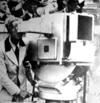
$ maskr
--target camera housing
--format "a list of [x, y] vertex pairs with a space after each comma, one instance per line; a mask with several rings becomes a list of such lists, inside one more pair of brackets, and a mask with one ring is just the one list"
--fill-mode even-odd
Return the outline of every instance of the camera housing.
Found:
[[[28, 33], [27, 35], [31, 34], [33, 36], [30, 36], [33, 43], [33, 47], [34, 49], [33, 53], [34, 55], [33, 60], [35, 61], [51, 63], [53, 62], [56, 63], [56, 62], [61, 64], [65, 62], [83, 62], [81, 63], [91, 62], [93, 61], [94, 51], [94, 46], [92, 45], [94, 30], [94, 16], [90, 14], [84, 13], [53, 13], [55, 14], [44, 15], [43, 17], [31, 19], [31, 20], [24, 22], [23, 23], [19, 25], [20, 31], [20, 32], [24, 32]], [[52, 35], [51, 37], [49, 36]]]

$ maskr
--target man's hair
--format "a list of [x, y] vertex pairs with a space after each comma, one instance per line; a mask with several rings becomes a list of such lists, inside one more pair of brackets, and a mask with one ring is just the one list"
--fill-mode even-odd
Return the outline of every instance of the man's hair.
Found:
[[16, 18], [12, 16], [12, 17], [7, 18], [5, 21], [5, 25], [9, 33], [9, 30], [13, 27], [13, 23], [15, 19]]
[[21, 21], [22, 20], [13, 16], [10, 17], [5, 20], [5, 25], [9, 33], [10, 31], [14, 26], [16, 23], [18, 25]]

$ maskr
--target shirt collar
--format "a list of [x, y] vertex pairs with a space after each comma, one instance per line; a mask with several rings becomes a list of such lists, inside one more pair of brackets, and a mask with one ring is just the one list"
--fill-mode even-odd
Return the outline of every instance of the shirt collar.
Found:
[[[13, 50], [15, 51], [16, 47], [12, 42], [10, 38], [9, 37], [9, 41]], [[18, 46], [19, 48], [19, 45]]]
[[[5, 51], [10, 51], [12, 47], [13, 50], [15, 50], [16, 46], [12, 43], [9, 37], [5, 40]], [[25, 44], [23, 40], [20, 40], [19, 45], [18, 43], [19, 46], [17, 47], [21, 46], [23, 46], [21, 47], [25, 46]]]

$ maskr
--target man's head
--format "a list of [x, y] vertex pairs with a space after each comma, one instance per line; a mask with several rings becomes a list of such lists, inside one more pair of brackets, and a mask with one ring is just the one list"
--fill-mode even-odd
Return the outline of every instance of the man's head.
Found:
[[6, 13], [10, 12], [7, 4], [7, 0], [0, 0], [0, 12], [2, 12]]
[[21, 39], [22, 39], [23, 34], [19, 33], [18, 32], [18, 24], [22, 21], [18, 18], [12, 17], [10, 18], [8, 18], [5, 22], [5, 24], [9, 34], [9, 36], [11, 39], [12, 40], [14, 41], [12, 42], [17, 42]]

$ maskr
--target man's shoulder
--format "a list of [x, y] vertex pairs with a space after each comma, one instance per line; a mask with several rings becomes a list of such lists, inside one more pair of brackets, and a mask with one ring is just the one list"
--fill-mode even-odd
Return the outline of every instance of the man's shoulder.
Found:
[[4, 14], [0, 12], [0, 17], [1, 19], [4, 15]]
[[5, 40], [8, 38], [6, 37], [1, 37], [0, 40], [0, 47], [3, 51], [5, 47]]
[[4, 42], [8, 37], [8, 35], [6, 34], [0, 34], [0, 43]]
[[7, 15], [1, 12], [0, 13], [0, 19], [1, 21], [5, 21], [5, 20], [7, 17]]

